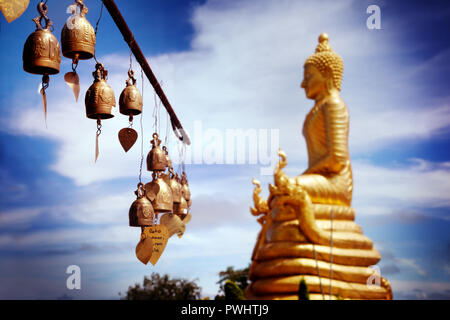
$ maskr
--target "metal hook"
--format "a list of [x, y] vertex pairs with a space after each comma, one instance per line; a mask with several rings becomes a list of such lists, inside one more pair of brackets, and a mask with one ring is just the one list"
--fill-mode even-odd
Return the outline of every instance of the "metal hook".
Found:
[[[39, 11], [39, 16], [31, 20], [36, 23], [36, 29], [47, 29], [52, 26], [52, 22], [51, 21], [47, 16], [48, 8], [46, 4], [47, 3], [42, 1], [38, 3], [37, 7], [38, 13]], [[42, 27], [42, 19], [44, 19], [45, 23], [45, 28]]]

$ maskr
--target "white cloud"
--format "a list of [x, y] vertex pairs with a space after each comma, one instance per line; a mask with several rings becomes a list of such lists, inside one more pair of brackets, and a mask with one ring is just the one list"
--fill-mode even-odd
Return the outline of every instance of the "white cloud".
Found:
[[14, 224], [20, 224], [27, 223], [35, 217], [42, 213], [45, 210], [42, 208], [21, 208], [15, 209], [0, 212], [0, 225], [2, 227]]
[[447, 162], [441, 163], [434, 163], [419, 159], [413, 159], [411, 165], [404, 165], [392, 168], [386, 168], [359, 161], [353, 161], [354, 183], [354, 192], [353, 197], [355, 206], [358, 214], [374, 213], [383, 214], [395, 213], [399, 209], [409, 209], [419, 207], [450, 207], [450, 199], [449, 195], [450, 185], [450, 169]]
[[395, 261], [400, 262], [398, 263], [403, 264], [409, 266], [409, 267], [414, 269], [418, 274], [422, 276], [426, 276], [427, 274], [427, 273], [416, 261], [412, 259], [400, 258], [395, 258]]

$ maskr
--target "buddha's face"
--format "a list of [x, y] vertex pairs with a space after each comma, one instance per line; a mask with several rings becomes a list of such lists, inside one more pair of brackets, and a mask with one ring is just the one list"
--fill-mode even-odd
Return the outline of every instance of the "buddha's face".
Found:
[[321, 94], [326, 92], [327, 88], [327, 80], [314, 65], [310, 64], [306, 64], [304, 68], [304, 78], [301, 84], [301, 88], [304, 88], [307, 99], [315, 99]]

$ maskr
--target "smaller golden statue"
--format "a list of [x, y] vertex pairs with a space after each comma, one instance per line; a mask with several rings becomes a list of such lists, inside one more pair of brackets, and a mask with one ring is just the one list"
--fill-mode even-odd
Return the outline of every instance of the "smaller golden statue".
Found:
[[304, 279], [308, 286], [311, 299], [392, 299], [392, 293], [389, 283], [370, 267], [378, 262], [381, 258], [372, 241], [362, 234], [362, 230], [354, 221], [355, 212], [351, 205], [353, 187], [352, 172], [348, 146], [349, 117], [347, 108], [340, 96], [340, 92], [343, 69], [343, 60], [330, 48], [327, 34], [321, 34], [315, 53], [306, 60], [304, 67], [304, 78], [300, 86], [305, 89], [307, 98], [314, 100], [315, 104], [306, 117], [303, 128], [303, 134], [306, 140], [309, 164], [307, 170], [299, 176], [290, 178], [282, 170], [287, 164], [285, 153], [280, 150], [278, 155], [282, 158], [275, 169], [274, 178], [275, 185], [269, 185], [270, 194], [267, 202], [260, 197], [261, 188], [258, 181], [252, 180], [256, 186], [253, 196], [255, 207], [250, 209], [253, 216], [259, 216], [258, 221], [262, 226], [252, 256], [252, 262], [249, 274], [251, 283], [246, 290], [246, 298], [251, 299], [298, 299], [299, 282]]

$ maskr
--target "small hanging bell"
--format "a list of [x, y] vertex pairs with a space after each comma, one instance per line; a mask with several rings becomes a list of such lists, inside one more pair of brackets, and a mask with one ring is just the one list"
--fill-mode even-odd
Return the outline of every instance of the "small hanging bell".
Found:
[[150, 171], [163, 171], [165, 170], [167, 166], [167, 162], [166, 155], [162, 149], [160, 147], [161, 141], [157, 133], [153, 133], [153, 140], [151, 140], [152, 148], [148, 154], [147, 157], [147, 170]]
[[155, 213], [164, 212], [169, 212], [173, 210], [173, 200], [172, 191], [169, 186], [160, 175], [155, 171], [152, 176], [153, 176], [153, 180], [145, 185], [145, 188], [147, 197], [152, 203]]
[[[41, 1], [37, 6], [40, 16], [32, 20], [36, 23], [36, 30], [30, 34], [25, 43], [23, 53], [23, 67], [24, 71], [34, 74], [47, 75], [52, 75], [60, 72], [61, 52], [59, 42], [49, 29], [52, 27], [52, 22], [46, 15], [48, 11], [47, 5]], [[42, 27], [41, 22], [43, 19], [45, 22], [45, 27]]]
[[172, 163], [168, 153], [167, 147], [165, 146], [163, 146], [163, 150], [165, 155], [166, 165], [168, 168], [172, 168]]
[[190, 190], [188, 185], [187, 176], [186, 174], [183, 170], [182, 177], [182, 182], [181, 180], [182, 186], [182, 194], [188, 204], [189, 208], [190, 206], [191, 195]]
[[101, 63], [97, 63], [95, 68], [97, 69], [93, 72], [94, 82], [87, 91], [85, 97], [86, 114], [88, 118], [93, 119], [108, 119], [114, 117], [115, 107], [116, 103], [113, 90], [106, 82], [108, 72]]
[[182, 186], [179, 181], [178, 175], [176, 174], [174, 174], [173, 169], [174, 168], [170, 167], [169, 172], [171, 175], [169, 182], [170, 183], [168, 183], [172, 191], [174, 205], [180, 203], [182, 200]]
[[146, 191], [143, 184], [139, 182], [136, 192], [137, 198], [132, 204], [129, 210], [129, 225], [135, 227], [141, 227], [150, 226], [154, 224], [154, 211], [153, 207], [151, 203], [146, 196]]
[[140, 114], [142, 111], [143, 102], [142, 95], [136, 87], [136, 79], [132, 76], [134, 76], [134, 72], [130, 69], [128, 72], [129, 77], [126, 81], [126, 86], [123, 90], [120, 96], [119, 101], [120, 113], [126, 115], [131, 116]]
[[184, 197], [181, 196], [180, 201], [179, 203], [174, 203], [173, 208], [173, 213], [177, 215], [183, 220], [186, 215], [187, 215], [188, 211], [188, 205]]
[[72, 59], [74, 64], [78, 64], [78, 60], [84, 60], [92, 58], [95, 53], [95, 47], [96, 37], [94, 29], [85, 16], [89, 10], [84, 4], [84, 0], [76, 0], [74, 4], [69, 7], [73, 14], [68, 18], [61, 32], [61, 38], [62, 52], [63, 56]]

